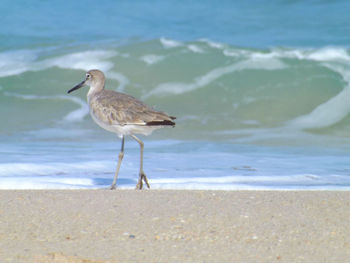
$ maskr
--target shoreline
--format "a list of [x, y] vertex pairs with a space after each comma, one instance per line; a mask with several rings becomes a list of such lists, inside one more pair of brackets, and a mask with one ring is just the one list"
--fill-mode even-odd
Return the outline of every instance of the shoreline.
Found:
[[0, 190], [0, 259], [4, 262], [92, 262], [274, 262], [345, 262], [350, 256], [350, 192], [346, 191], [319, 190], [285, 191], [254, 190], [250, 191], [200, 190], [152, 190], [138, 191], [125, 189], [113, 191], [97, 189], [98, 190]]

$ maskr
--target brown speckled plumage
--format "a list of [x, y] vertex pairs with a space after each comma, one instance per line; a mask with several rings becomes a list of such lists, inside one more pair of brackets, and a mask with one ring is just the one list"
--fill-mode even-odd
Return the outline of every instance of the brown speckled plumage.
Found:
[[69, 93], [84, 86], [90, 86], [87, 96], [90, 110], [90, 114], [93, 119], [98, 125], [107, 130], [118, 134], [122, 139], [122, 143], [115, 176], [110, 189], [115, 189], [118, 174], [124, 154], [124, 142], [125, 136], [129, 135], [140, 144], [140, 166], [139, 179], [136, 188], [141, 190], [144, 183], [150, 188], [146, 175], [143, 170], [143, 153], [144, 143], [134, 134], [142, 134], [146, 135], [150, 134], [153, 130], [167, 126], [175, 126], [174, 117], [170, 116], [163, 112], [155, 111], [139, 100], [129, 95], [122, 93], [104, 89], [105, 85], [105, 78], [103, 73], [99, 70], [91, 70], [86, 73], [86, 79], [67, 92]]
[[95, 116], [107, 124], [112, 125], [126, 125], [130, 124], [139, 125], [167, 125], [174, 126], [175, 124], [172, 120], [176, 118], [169, 116], [165, 113], [154, 110], [135, 98], [129, 95], [117, 92], [110, 90], [103, 90], [103, 92], [96, 93], [94, 97], [90, 99], [89, 103], [92, 110]]

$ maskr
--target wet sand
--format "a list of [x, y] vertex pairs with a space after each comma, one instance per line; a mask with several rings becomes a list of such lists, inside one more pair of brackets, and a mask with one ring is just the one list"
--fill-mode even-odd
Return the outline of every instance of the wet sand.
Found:
[[330, 191], [197, 191], [151, 190], [142, 191], [128, 190], [17, 190], [2, 190], [0, 194], [0, 262], [67, 262], [71, 263], [116, 262], [347, 262], [350, 257], [350, 192]]

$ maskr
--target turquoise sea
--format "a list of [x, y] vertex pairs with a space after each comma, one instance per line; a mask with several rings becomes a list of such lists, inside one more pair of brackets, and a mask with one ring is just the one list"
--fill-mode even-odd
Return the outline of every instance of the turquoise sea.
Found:
[[[119, 137], [98, 127], [89, 116], [86, 100], [87, 88], [68, 95], [67, 91], [82, 80], [86, 71], [95, 68], [104, 71], [107, 78], [106, 88], [128, 93], [142, 100], [147, 104], [177, 117], [177, 127], [159, 130], [147, 137], [141, 137], [145, 143], [144, 167], [152, 188], [187, 189], [334, 189], [350, 189], [350, 28], [349, 23], [350, 1], [208, 1], [114, 1], [110, 0], [92, 1], [12, 1], [4, 0], [0, 7], [0, 189], [32, 189], [105, 188], [111, 184], [116, 166], [120, 145]], [[124, 158], [118, 183], [121, 188], [133, 188], [138, 178], [139, 156], [138, 143], [127, 139]]]

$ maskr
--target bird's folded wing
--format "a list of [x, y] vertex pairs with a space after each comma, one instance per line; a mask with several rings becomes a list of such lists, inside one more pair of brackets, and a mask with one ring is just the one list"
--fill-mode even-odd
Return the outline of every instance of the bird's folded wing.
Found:
[[151, 125], [163, 125], [174, 125], [167, 122], [172, 120], [166, 113], [160, 112], [154, 110], [135, 98], [126, 94], [118, 93], [118, 96], [115, 95], [115, 92], [111, 92], [111, 94], [105, 93], [104, 97], [98, 97], [94, 100], [90, 102], [90, 106], [95, 116], [107, 124], [112, 125], [150, 125], [147, 123], [151, 123]]

